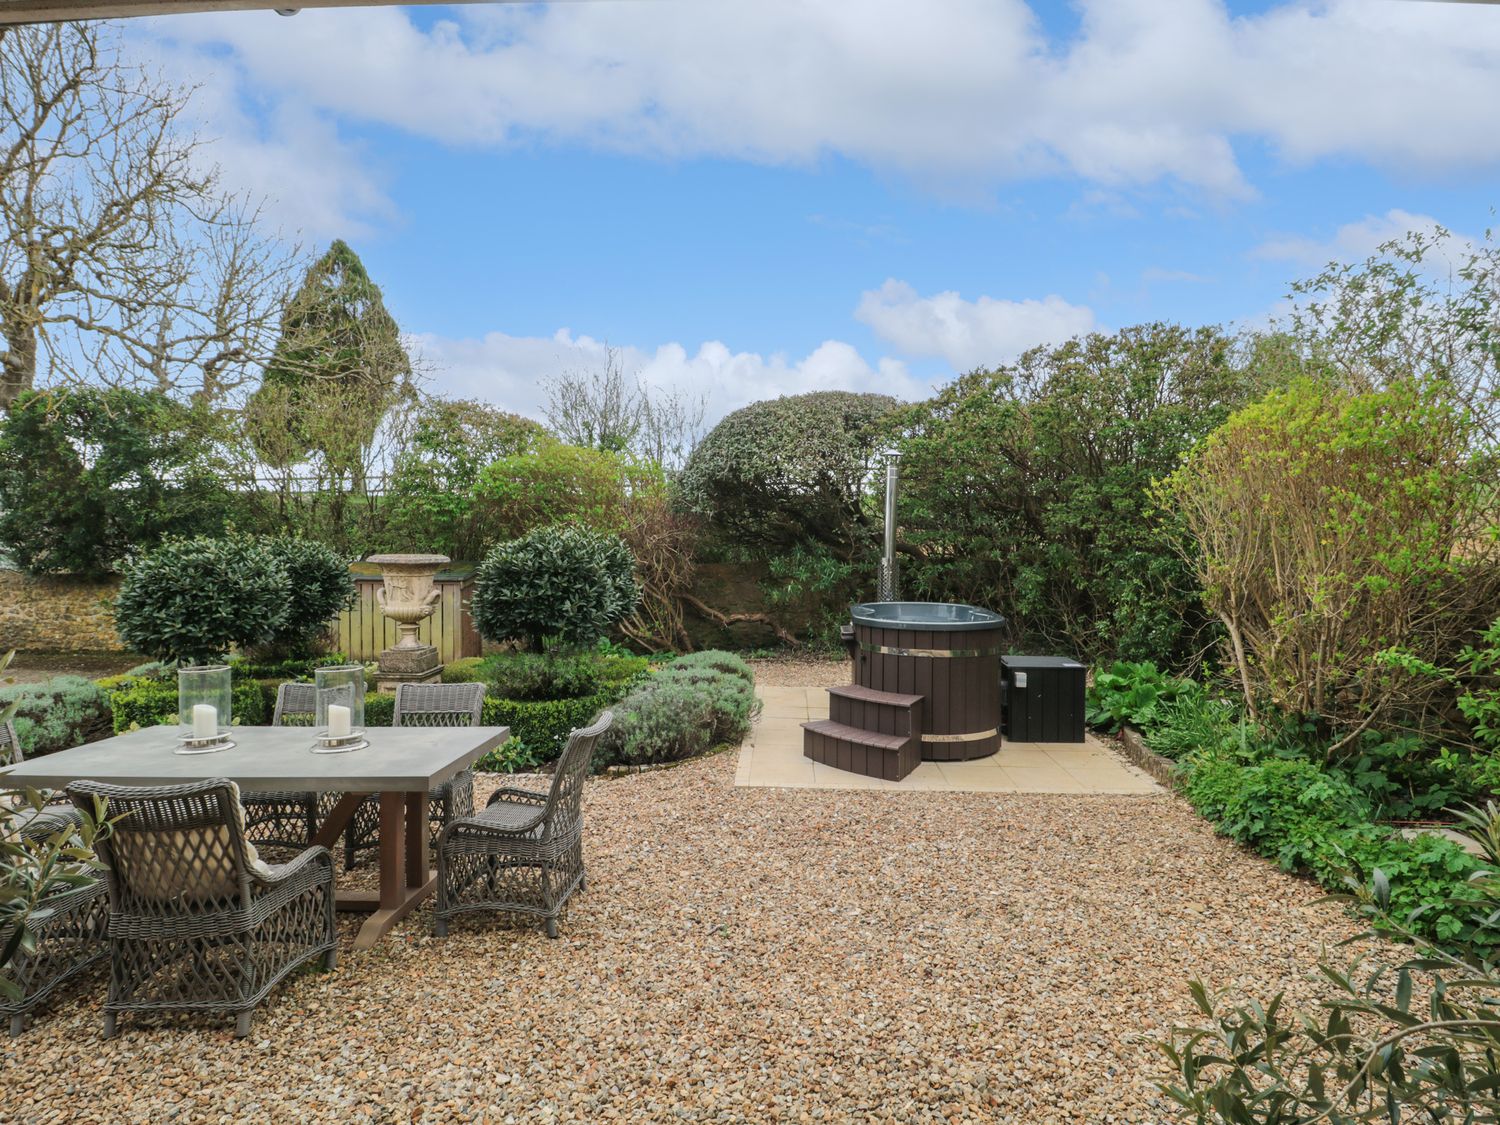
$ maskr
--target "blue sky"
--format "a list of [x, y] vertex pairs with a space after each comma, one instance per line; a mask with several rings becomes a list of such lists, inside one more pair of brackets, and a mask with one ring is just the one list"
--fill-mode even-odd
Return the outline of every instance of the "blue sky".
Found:
[[590, 3], [337, 10], [185, 17], [131, 24], [129, 45], [177, 79], [197, 83], [200, 127], [229, 184], [267, 197], [269, 216], [313, 247], [343, 236], [359, 251], [430, 366], [435, 388], [535, 413], [548, 372], [597, 366], [606, 340], [645, 381], [707, 390], [714, 415], [764, 396], [838, 386], [912, 396], [970, 366], [1006, 362], [1028, 345], [1149, 320], [1258, 323], [1276, 311], [1289, 283], [1331, 258], [1361, 258], [1383, 239], [1436, 222], [1477, 239], [1499, 201], [1500, 7], [1377, 0], [1225, 6], [1217, 0], [1115, 0], [1031, 7], [1011, 0], [600, 0]]

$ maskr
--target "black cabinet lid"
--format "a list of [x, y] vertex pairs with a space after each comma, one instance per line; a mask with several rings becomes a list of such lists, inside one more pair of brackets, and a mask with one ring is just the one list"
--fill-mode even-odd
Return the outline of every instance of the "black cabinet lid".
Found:
[[1012, 656], [1001, 656], [1001, 663], [1006, 668], [1023, 670], [1071, 668], [1080, 668], [1084, 666], [1074, 659], [1054, 656]]

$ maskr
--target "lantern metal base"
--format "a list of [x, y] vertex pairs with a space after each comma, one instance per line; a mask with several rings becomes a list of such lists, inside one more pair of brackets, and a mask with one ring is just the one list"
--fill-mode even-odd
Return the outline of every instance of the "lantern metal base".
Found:
[[233, 748], [236, 744], [227, 737], [229, 731], [222, 727], [219, 732], [209, 738], [199, 738], [192, 735], [178, 735], [177, 740], [180, 744], [175, 753], [181, 755], [197, 755], [214, 753]]
[[354, 730], [349, 735], [335, 737], [322, 733], [318, 734], [311, 752], [319, 754], [333, 754], [349, 752], [368, 747], [369, 743], [365, 738], [364, 730]]

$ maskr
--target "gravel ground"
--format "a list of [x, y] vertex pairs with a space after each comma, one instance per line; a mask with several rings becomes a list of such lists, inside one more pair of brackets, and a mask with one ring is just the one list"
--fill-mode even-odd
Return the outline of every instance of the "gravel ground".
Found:
[[850, 664], [847, 659], [832, 655], [818, 658], [783, 656], [749, 660], [755, 672], [757, 684], [763, 686], [824, 687], [851, 681]]
[[1306, 997], [1319, 946], [1352, 933], [1353, 924], [1307, 885], [1216, 837], [1174, 796], [1092, 797], [734, 789], [734, 754], [721, 754], [676, 768], [591, 783], [587, 800], [589, 883], [554, 942], [537, 930], [470, 921], [437, 941], [423, 909], [368, 954], [343, 949], [335, 974], [307, 973], [282, 986], [257, 1016], [250, 1039], [234, 1041], [228, 1022], [125, 1019], [118, 1039], [99, 1039], [102, 973], [86, 979], [18, 1040], [0, 1039], [0, 1122], [310, 1121], [841, 1121], [1164, 1122], [1171, 1118], [1151, 1082], [1162, 1073], [1152, 1041], [1191, 1015], [1184, 983], [1189, 977]]

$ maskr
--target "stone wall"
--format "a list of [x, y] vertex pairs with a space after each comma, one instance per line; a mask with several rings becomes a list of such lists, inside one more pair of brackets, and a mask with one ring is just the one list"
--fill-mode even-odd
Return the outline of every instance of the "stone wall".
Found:
[[111, 604], [118, 587], [118, 580], [92, 582], [66, 577], [31, 577], [14, 570], [0, 570], [0, 652], [16, 649], [23, 653], [96, 653], [125, 651], [114, 630]]

